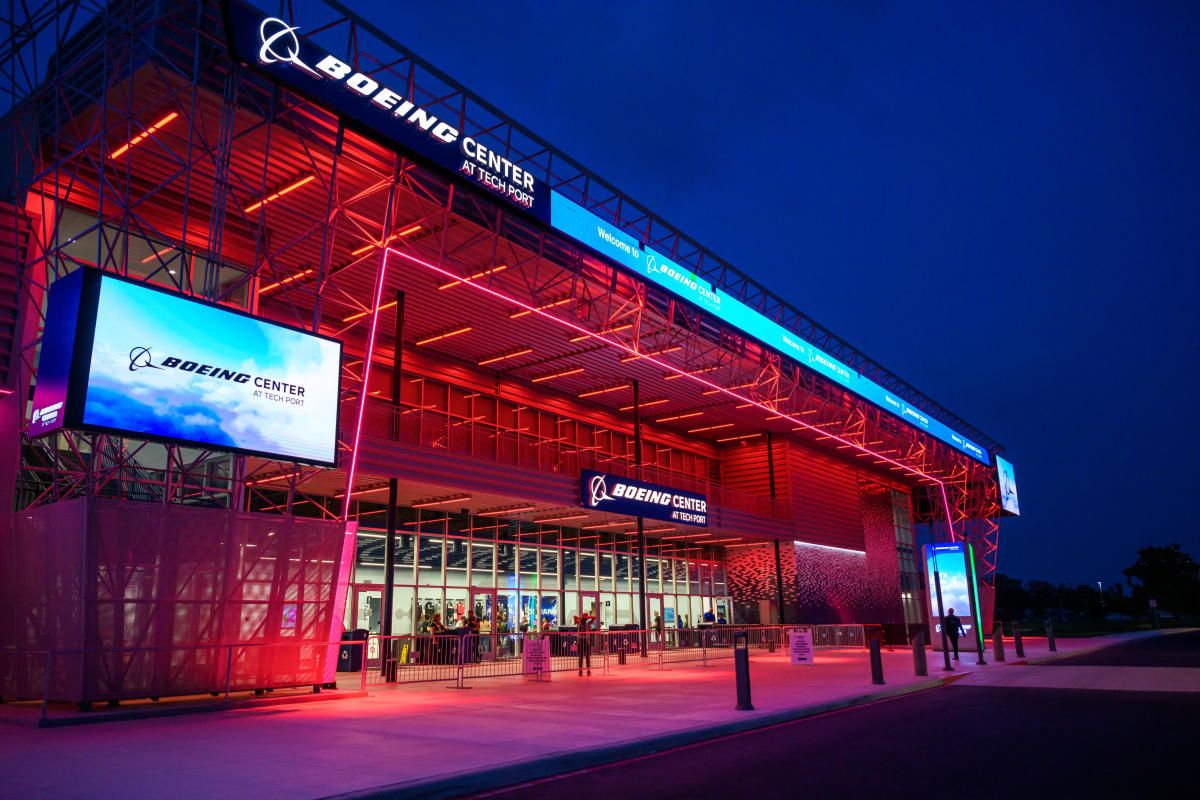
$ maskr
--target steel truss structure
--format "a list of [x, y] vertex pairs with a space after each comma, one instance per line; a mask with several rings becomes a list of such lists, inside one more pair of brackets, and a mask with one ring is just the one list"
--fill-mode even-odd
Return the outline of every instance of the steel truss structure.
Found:
[[[417, 411], [385, 377], [426, 354], [483, 368], [498, 387], [546, 381], [596, 408], [618, 431], [628, 424], [628, 388], [593, 378], [623, 364], [640, 381], [644, 406], [664, 437], [705, 434], [713, 448], [771, 435], [832, 451], [927, 500], [914, 504], [919, 521], [943, 525], [946, 537], [971, 539], [982, 558], [984, 583], [991, 584], [996, 565], [999, 508], [994, 470], [952, 449], [653, 286], [646, 284], [478, 189], [469, 188], [407, 155], [387, 150], [328, 112], [230, 60], [218, 3], [60, 0], [35, 9], [10, 6], [0, 63], [12, 134], [11, 177], [5, 185], [13, 225], [34, 231], [20, 273], [19, 381], [26, 389], [33, 380], [47, 289], [54, 280], [86, 263], [344, 339], [341, 469], [331, 470], [109, 436], [68, 432], [23, 443], [16, 504], [23, 508], [87, 494], [341, 518], [355, 514], [354, 496], [379, 491], [381, 478], [356, 463], [362, 436], [398, 439], [397, 415]], [[359, 70], [393, 86], [600, 217], [997, 453], [1001, 446], [448, 77], [340, 3], [330, 0], [301, 21], [287, 2], [271, 8]], [[458, 347], [462, 302], [494, 322], [528, 325], [527, 335]], [[557, 345], [514, 356], [524, 343], [548, 337]], [[405, 292], [404, 334], [397, 316], [397, 291]], [[388, 416], [387, 426], [372, 425], [380, 406]]]

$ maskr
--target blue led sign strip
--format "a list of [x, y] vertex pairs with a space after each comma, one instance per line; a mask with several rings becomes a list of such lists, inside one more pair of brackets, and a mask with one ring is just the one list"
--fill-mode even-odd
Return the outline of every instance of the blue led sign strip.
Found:
[[666, 256], [649, 247], [643, 247], [637, 240], [553, 190], [550, 196], [550, 222], [553, 227], [631, 270], [640, 277], [650, 280], [800, 364], [822, 375], [899, 418], [906, 423], [948, 444], [985, 464], [989, 462], [986, 450], [881, 386], [719, 289], [715, 288]]

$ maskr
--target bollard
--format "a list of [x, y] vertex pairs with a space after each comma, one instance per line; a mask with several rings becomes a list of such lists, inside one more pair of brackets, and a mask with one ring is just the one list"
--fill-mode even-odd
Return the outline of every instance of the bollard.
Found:
[[882, 685], [886, 682], [884, 681], [880, 643], [879, 638], [872, 638], [869, 643], [870, 660], [872, 683], [876, 685]]
[[736, 710], [754, 710], [751, 700], [749, 669], [749, 656], [747, 636], [744, 632], [737, 632], [734, 637], [735, 679], [736, 683], [737, 702]]
[[925, 641], [924, 630], [918, 630], [913, 640], [912, 647], [914, 670], [915, 676], [928, 676], [928, 671], [925, 647]]
[[1025, 656], [1023, 645], [1022, 631], [1019, 622], [1015, 621], [1012, 623], [1013, 631], [1015, 652], [1018, 658], [1024, 658]]
[[1005, 662], [1005, 653], [1003, 639], [1002, 625], [995, 625], [993, 632], [993, 654], [995, 662]]
[[1046, 619], [1046, 632], [1049, 652], [1057, 652], [1052, 619]]

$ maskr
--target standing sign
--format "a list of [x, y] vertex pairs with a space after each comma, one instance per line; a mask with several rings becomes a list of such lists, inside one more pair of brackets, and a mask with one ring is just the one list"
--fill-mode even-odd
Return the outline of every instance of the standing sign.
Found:
[[550, 641], [548, 637], [534, 635], [525, 637], [523, 643], [523, 675], [534, 680], [549, 680], [551, 676]]
[[925, 545], [926, 575], [931, 642], [935, 651], [942, 651], [941, 621], [938, 617], [937, 586], [934, 577], [935, 571], [939, 573], [943, 609], [947, 615], [952, 611], [960, 620], [967, 642], [975, 642], [982, 623], [980, 611], [976, 606], [977, 590], [973, 551], [969, 544], [960, 542]]
[[814, 665], [814, 660], [813, 632], [810, 626], [788, 628], [788, 633], [790, 660], [792, 664], [801, 664]]
[[637, 516], [702, 527], [707, 526], [707, 503], [705, 495], [682, 491], [659, 485], [630, 479], [608, 473], [581, 470], [581, 503], [585, 508], [632, 516]]

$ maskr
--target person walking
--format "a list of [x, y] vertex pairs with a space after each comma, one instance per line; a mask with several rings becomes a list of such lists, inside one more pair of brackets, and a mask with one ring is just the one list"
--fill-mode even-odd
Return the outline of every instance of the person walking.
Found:
[[656, 642], [661, 645], [664, 640], [664, 624], [661, 613], [656, 612], [654, 616], [653, 625], [653, 629], [655, 633]]
[[942, 620], [942, 628], [949, 639], [953, 652], [953, 659], [957, 662], [959, 659], [958, 639], [960, 635], [967, 635], [963, 627], [960, 620], [954, 613], [954, 609], [950, 608], [947, 615]]
[[590, 634], [594, 624], [594, 619], [588, 611], [584, 611], [579, 615], [574, 617], [577, 630], [576, 646], [578, 653], [578, 674], [582, 677], [586, 659], [587, 674], [591, 676], [591, 668], [590, 657], [591, 643]]

